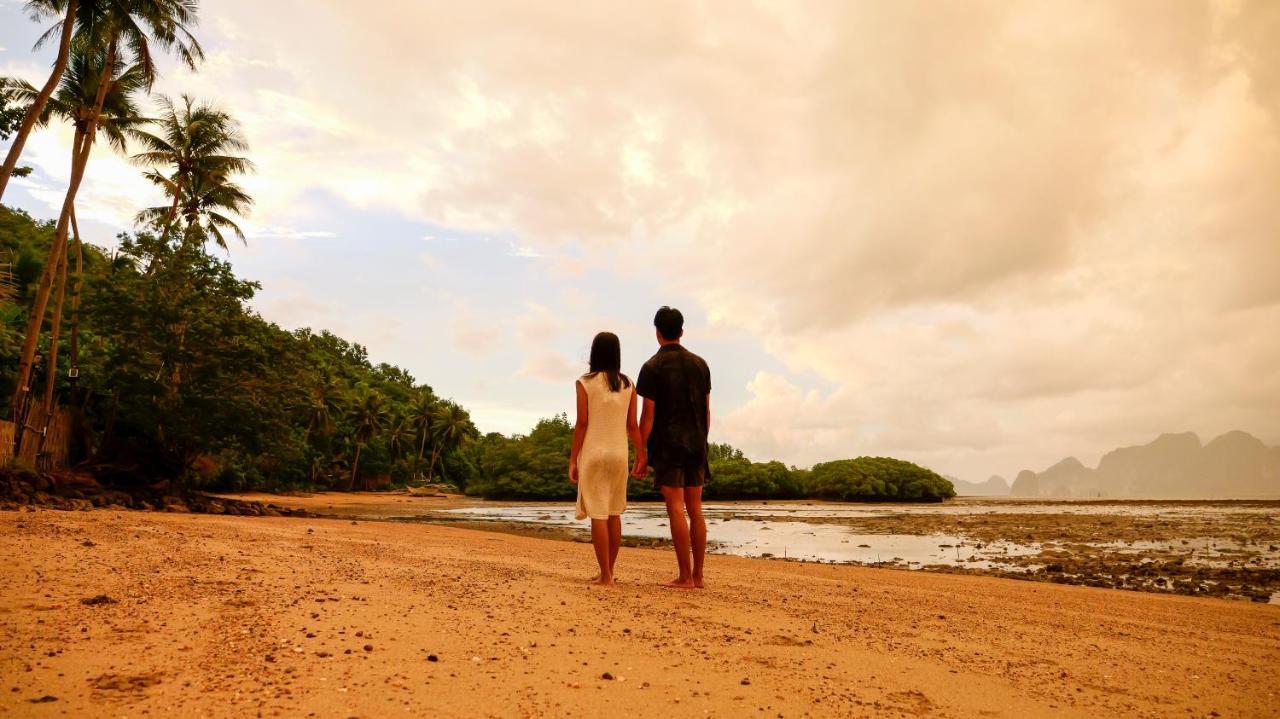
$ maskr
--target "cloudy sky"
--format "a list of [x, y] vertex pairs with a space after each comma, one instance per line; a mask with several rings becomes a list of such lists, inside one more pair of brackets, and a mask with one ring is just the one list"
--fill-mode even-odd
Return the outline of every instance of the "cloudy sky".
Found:
[[[1238, 427], [1280, 445], [1280, 2], [809, 2], [431, 3], [414, 0], [204, 0], [199, 34], [209, 55], [198, 75], [169, 64], [157, 90], [217, 100], [242, 120], [259, 172], [244, 182], [257, 199], [247, 246], [231, 248], [237, 272], [264, 283], [256, 308], [283, 327], [329, 328], [466, 404], [483, 430], [526, 431], [538, 417], [572, 409], [572, 385], [597, 330], [617, 331], [631, 372], [653, 351], [651, 312], [663, 303], [685, 310], [688, 345], [711, 363], [715, 382], [713, 439], [741, 446], [752, 456], [799, 464], [867, 454], [903, 457], [969, 480], [1045, 467], [1069, 453], [1092, 465], [1103, 451], [1170, 431], [1196, 431], [1204, 438]], [[126, 158], [95, 156], [78, 206], [82, 223], [103, 246], [155, 197]], [[37, 170], [5, 198], [38, 216], [53, 217], [68, 171], [69, 132], [61, 127], [33, 137], [24, 160]], [[0, 0], [0, 73], [43, 80], [51, 54], [29, 52], [40, 28], [26, 20], [18, 0]]]

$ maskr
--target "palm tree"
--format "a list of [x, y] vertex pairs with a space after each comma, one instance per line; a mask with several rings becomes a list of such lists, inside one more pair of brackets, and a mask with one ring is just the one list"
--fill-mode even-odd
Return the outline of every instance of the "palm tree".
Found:
[[248, 147], [234, 119], [227, 113], [210, 104], [198, 104], [189, 96], [183, 95], [179, 106], [166, 96], [160, 99], [162, 115], [156, 122], [156, 133], [142, 133], [140, 140], [148, 149], [133, 158], [137, 163], [154, 168], [145, 175], [172, 199], [167, 207], [148, 208], [139, 213], [137, 220], [154, 224], [166, 239], [180, 214], [187, 219], [188, 229], [199, 227], [203, 237], [213, 236], [218, 245], [225, 246], [222, 230], [230, 229], [243, 240], [243, 232], [223, 213], [241, 214], [253, 200], [229, 180], [231, 176], [251, 171], [253, 165], [248, 159], [231, 153], [246, 151]]
[[468, 412], [459, 405], [451, 401], [445, 401], [439, 405], [432, 423], [433, 450], [428, 473], [429, 478], [434, 478], [434, 468], [438, 459], [446, 452], [462, 448], [478, 437], [478, 432], [471, 420]]
[[419, 446], [415, 468], [415, 479], [424, 459], [426, 443], [431, 434], [431, 426], [436, 416], [438, 400], [432, 391], [426, 387], [417, 392], [411, 401], [407, 413], [406, 418], [412, 425], [419, 439]]
[[313, 431], [318, 430], [326, 434], [333, 430], [333, 416], [340, 408], [343, 396], [341, 385], [335, 382], [327, 374], [323, 374], [316, 385], [311, 388], [303, 408], [308, 419], [308, 423], [303, 440], [304, 444], [308, 441]]
[[[57, 88], [68, 64], [78, 5], [76, 0], [29, 0], [25, 5], [31, 18], [38, 21], [50, 16], [60, 16], [58, 53], [49, 77], [45, 83], [32, 99], [14, 136], [0, 173], [0, 199], [2, 199], [9, 180], [14, 173], [28, 137], [42, 115], [49, 100]], [[37, 48], [48, 37], [47, 33], [37, 44]]]
[[361, 451], [381, 430], [387, 419], [387, 412], [383, 395], [361, 383], [352, 395], [352, 403], [348, 411], [348, 418], [354, 426], [353, 438], [355, 446], [351, 472], [347, 490], [352, 490], [357, 473]]
[[105, 51], [112, 66], [123, 48], [130, 53], [146, 79], [146, 89], [150, 91], [157, 74], [151, 44], [171, 50], [189, 67], [194, 69], [203, 56], [203, 50], [187, 28], [195, 24], [198, 0], [28, 0], [26, 7], [31, 17], [38, 21], [54, 15], [61, 18], [59, 23], [44, 33], [37, 43], [37, 48], [57, 36], [59, 52], [49, 79], [35, 96], [7, 154], [0, 176], [0, 199], [15, 170], [27, 138], [62, 79], [74, 46], [89, 54]]
[[[30, 376], [41, 327], [47, 307], [58, 257], [66, 252], [69, 219], [100, 121], [106, 111], [106, 99], [123, 88], [121, 80], [135, 77], [140, 89], [150, 90], [156, 76], [150, 43], [172, 50], [191, 68], [203, 57], [203, 51], [187, 29], [194, 21], [198, 0], [81, 0], [75, 15], [78, 30], [73, 39], [73, 58], [67, 67], [75, 67], [75, 55], [99, 70], [94, 101], [82, 127], [78, 124], [70, 179], [49, 257], [37, 288], [35, 300], [28, 320], [11, 403], [11, 416], [22, 426], [21, 409], [30, 390]], [[135, 62], [129, 69], [118, 75], [125, 56], [131, 56]], [[81, 78], [75, 85], [86, 85], [87, 78]], [[65, 72], [60, 84], [67, 84]]]
[[230, 215], [244, 215], [253, 202], [252, 198], [223, 171], [201, 175], [195, 178], [184, 194], [182, 214], [187, 226], [179, 249], [189, 251], [201, 246], [211, 239], [223, 250], [229, 249], [224, 232], [229, 232], [245, 243], [245, 234]]
[[401, 458], [406, 448], [410, 446], [415, 434], [412, 422], [403, 416], [393, 416], [390, 421], [390, 428], [387, 433], [387, 447], [393, 461]]
[[[18, 385], [12, 401], [13, 417], [21, 421], [21, 408], [30, 390], [31, 365], [54, 283], [58, 281], [59, 289], [56, 310], [60, 312], [66, 264], [69, 224], [74, 212], [74, 202], [94, 143], [100, 133], [117, 150], [124, 152], [129, 136], [146, 120], [139, 115], [134, 96], [146, 86], [145, 74], [139, 64], [126, 68], [119, 63], [111, 63], [101, 54], [85, 54], [77, 51], [70, 60], [57, 92], [47, 103], [38, 122], [45, 124], [55, 117], [65, 120], [75, 127], [72, 154], [72, 179], [66, 193], [53, 244], [38, 285], [36, 299], [27, 322], [25, 340], [19, 367]], [[9, 91], [19, 98], [33, 97], [37, 91], [26, 83], [10, 82]], [[60, 322], [55, 318], [51, 357], [55, 357]], [[52, 410], [51, 403], [47, 403], [46, 411]]]

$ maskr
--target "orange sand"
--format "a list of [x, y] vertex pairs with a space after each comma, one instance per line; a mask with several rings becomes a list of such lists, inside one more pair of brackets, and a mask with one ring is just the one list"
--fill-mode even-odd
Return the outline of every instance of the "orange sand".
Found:
[[[589, 587], [585, 580], [593, 571], [589, 546], [436, 526], [360, 521], [112, 512], [0, 512], [0, 714], [15, 716], [491, 716], [1010, 716], [1277, 716], [1280, 707], [1280, 606], [950, 575], [712, 556], [705, 592], [679, 592], [656, 587], [673, 572], [669, 551], [622, 549], [619, 588]], [[112, 601], [88, 606], [82, 600], [103, 594]]]

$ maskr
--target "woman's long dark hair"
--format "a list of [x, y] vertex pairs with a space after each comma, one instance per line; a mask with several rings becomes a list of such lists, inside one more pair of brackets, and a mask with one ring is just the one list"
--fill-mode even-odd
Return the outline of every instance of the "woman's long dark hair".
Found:
[[610, 332], [600, 332], [594, 337], [590, 351], [589, 368], [589, 375], [593, 376], [601, 372], [605, 372], [611, 392], [619, 392], [622, 388], [631, 386], [630, 380], [620, 372], [621, 360], [620, 343], [618, 337]]

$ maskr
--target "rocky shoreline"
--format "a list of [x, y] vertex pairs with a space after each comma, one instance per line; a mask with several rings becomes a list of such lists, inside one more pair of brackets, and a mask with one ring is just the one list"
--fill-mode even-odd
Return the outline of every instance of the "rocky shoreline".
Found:
[[244, 516], [291, 517], [312, 517], [317, 515], [303, 509], [286, 507], [279, 504], [212, 496], [180, 487], [166, 480], [143, 486], [122, 487], [102, 484], [90, 474], [81, 472], [45, 473], [16, 469], [0, 472], [0, 511], [42, 508], [66, 511], [86, 511], [97, 508], [109, 509]]

